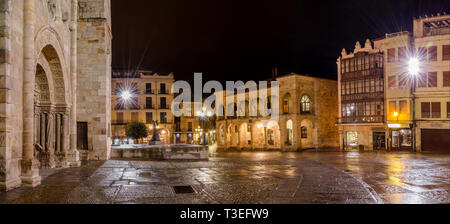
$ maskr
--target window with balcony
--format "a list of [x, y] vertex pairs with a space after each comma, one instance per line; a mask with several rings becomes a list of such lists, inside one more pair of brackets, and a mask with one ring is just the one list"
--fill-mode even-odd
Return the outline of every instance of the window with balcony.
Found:
[[165, 112], [161, 112], [160, 115], [160, 123], [165, 124], [167, 123], [167, 113]]
[[395, 53], [396, 49], [394, 48], [390, 48], [390, 50], [389, 48], [387, 52], [388, 56], [388, 62], [394, 62], [395, 60], [395, 55], [396, 51]]
[[124, 115], [123, 112], [117, 112], [116, 115], [116, 119], [117, 123], [123, 123], [124, 119]]
[[163, 94], [167, 94], [166, 85], [165, 83], [161, 83], [160, 86], [160, 92], [158, 93]]
[[398, 87], [397, 86], [396, 76], [389, 76], [388, 79], [388, 86], [390, 89]]
[[437, 46], [432, 46], [428, 48], [428, 60], [431, 61], [437, 61]]
[[437, 87], [437, 72], [429, 72], [427, 73], [421, 73], [418, 78], [418, 84], [417, 84], [419, 88], [432, 87]]
[[399, 61], [403, 61], [407, 60], [407, 48], [405, 47], [402, 47], [398, 48], [398, 55]]
[[443, 60], [450, 60], [450, 45], [443, 45], [443, 54], [442, 56]]
[[161, 97], [160, 100], [160, 109], [167, 109], [167, 102], [165, 101], [167, 101], [165, 97]]
[[153, 106], [152, 97], [147, 97], [146, 100], [146, 109], [153, 109]]
[[131, 115], [131, 120], [134, 121], [139, 121], [139, 112], [132, 112]]
[[445, 71], [447, 72], [443, 72], [443, 86], [446, 87], [450, 87], [450, 71]]
[[450, 118], [450, 102], [448, 102], [446, 103], [447, 107], [447, 118]]
[[148, 94], [153, 94], [152, 88], [152, 84], [150, 83], [146, 83], [146, 89], [145, 93]]
[[406, 88], [407, 86], [408, 75], [406, 74], [401, 74], [397, 77], [399, 77], [399, 82], [398, 80], [399, 86], [399, 88]]
[[147, 124], [151, 124], [153, 120], [153, 113], [151, 112], [146, 112], [146, 122]]
[[437, 72], [429, 72], [428, 75], [428, 87], [437, 87]]
[[441, 103], [439, 102], [422, 102], [421, 105], [421, 117], [424, 118], [441, 118]]

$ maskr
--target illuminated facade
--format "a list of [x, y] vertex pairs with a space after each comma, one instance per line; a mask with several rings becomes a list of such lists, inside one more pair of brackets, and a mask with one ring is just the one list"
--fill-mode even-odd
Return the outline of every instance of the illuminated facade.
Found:
[[339, 118], [337, 124], [339, 128], [341, 149], [348, 150], [364, 150], [385, 149], [385, 139], [386, 141], [384, 122], [384, 67], [383, 52], [379, 45], [379, 41], [375, 41], [375, 45], [373, 48], [371, 41], [367, 40], [363, 49], [357, 41], [354, 51], [349, 53], [344, 49], [337, 61], [338, 70], [339, 94]]
[[[387, 122], [390, 149], [412, 151], [415, 147], [416, 151], [450, 151], [450, 43], [450, 15], [444, 15], [414, 19], [414, 33], [404, 32], [387, 34], [383, 42], [385, 53], [386, 73], [387, 77], [386, 82]], [[411, 74], [410, 67], [412, 58], [417, 58], [418, 75]]]
[[[293, 73], [276, 78], [279, 83], [279, 112], [280, 116], [278, 121], [271, 121], [268, 123], [261, 122], [271, 118], [262, 116], [260, 112], [254, 117], [249, 115], [249, 104], [248, 100], [238, 103], [245, 104], [246, 112], [244, 116], [221, 116], [216, 119], [216, 131], [217, 135], [218, 149], [255, 150], [271, 150], [294, 151], [315, 148], [338, 148], [338, 132], [335, 125], [335, 121], [338, 115], [337, 94], [337, 85], [336, 81], [295, 74]], [[224, 106], [224, 111], [233, 110], [237, 111], [238, 99], [238, 94], [235, 94], [235, 109], [232, 104]], [[226, 92], [216, 92], [216, 97], [223, 97], [226, 103]], [[271, 90], [270, 89], [260, 89], [256, 91], [266, 91], [270, 99]], [[249, 99], [249, 90], [244, 93], [245, 99]], [[268, 101], [267, 108], [272, 109], [271, 101]], [[258, 104], [255, 108], [259, 108]]]
[[[132, 121], [138, 121], [147, 124], [150, 129], [152, 129], [152, 121], [158, 121], [161, 132], [161, 140], [168, 144], [174, 142], [174, 117], [170, 108], [174, 97], [171, 91], [172, 86], [174, 82], [174, 74], [165, 75], [161, 75], [147, 71], [140, 70], [135, 72], [117, 71], [113, 71], [112, 80], [112, 122], [113, 144], [129, 143], [125, 133], [125, 128], [128, 123]], [[124, 99], [124, 93], [130, 96]], [[144, 139], [146, 142], [148, 139]]]

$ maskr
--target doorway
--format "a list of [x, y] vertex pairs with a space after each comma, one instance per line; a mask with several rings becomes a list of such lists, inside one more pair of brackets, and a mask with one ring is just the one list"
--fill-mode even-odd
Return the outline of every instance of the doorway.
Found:
[[385, 139], [385, 132], [373, 132], [373, 149], [376, 150], [385, 150], [386, 148]]
[[82, 150], [88, 150], [88, 123], [86, 122], [77, 122], [77, 149]]

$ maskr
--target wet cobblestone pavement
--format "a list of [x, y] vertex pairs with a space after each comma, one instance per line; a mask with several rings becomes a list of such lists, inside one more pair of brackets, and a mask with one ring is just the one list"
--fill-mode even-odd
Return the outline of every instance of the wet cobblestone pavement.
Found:
[[[42, 171], [43, 180], [42, 185], [36, 188], [20, 188], [6, 193], [0, 192], [0, 203], [25, 203], [29, 204], [38, 203], [58, 204], [91, 203], [161, 203], [165, 204], [180, 203], [239, 203], [243, 204], [264, 203], [284, 204], [289, 203], [431, 203], [450, 203], [450, 171], [450, 155], [444, 155], [353, 153], [323, 152], [288, 153], [269, 152], [265, 153], [223, 153], [209, 161], [191, 162], [139, 161], [112, 160], [105, 162], [87, 162], [80, 168]], [[193, 187], [194, 193], [176, 194], [173, 186], [188, 186]]]

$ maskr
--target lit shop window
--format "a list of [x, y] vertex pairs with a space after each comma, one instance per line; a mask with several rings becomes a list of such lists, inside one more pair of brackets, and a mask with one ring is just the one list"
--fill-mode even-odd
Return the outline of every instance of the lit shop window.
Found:
[[346, 135], [347, 141], [347, 145], [354, 146], [358, 145], [358, 133], [356, 132], [347, 132], [347, 137]]

